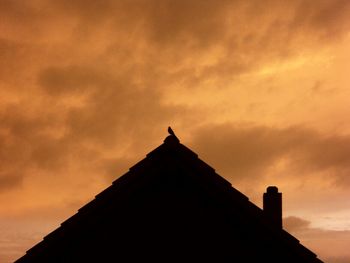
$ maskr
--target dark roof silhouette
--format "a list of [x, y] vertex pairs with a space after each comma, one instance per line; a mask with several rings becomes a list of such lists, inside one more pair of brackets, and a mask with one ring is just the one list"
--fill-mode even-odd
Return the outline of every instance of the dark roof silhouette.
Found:
[[181, 144], [174, 135], [169, 135], [162, 145], [150, 152], [147, 157], [132, 167], [109, 187], [97, 195], [94, 200], [79, 209], [77, 213], [61, 224], [61, 226], [49, 234], [15, 263], [68, 262], [288, 262], [321, 262], [315, 254], [300, 244], [298, 240], [277, 225], [265, 215], [263, 210], [251, 203], [247, 197], [231, 186], [229, 182], [217, 174], [213, 168], [198, 158], [197, 154]]

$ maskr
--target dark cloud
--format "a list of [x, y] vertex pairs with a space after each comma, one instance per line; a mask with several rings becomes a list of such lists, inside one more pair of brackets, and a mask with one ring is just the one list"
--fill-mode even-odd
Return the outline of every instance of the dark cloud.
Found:
[[[196, 1], [146, 1], [142, 0], [130, 1], [115, 1], [103, 0], [98, 2], [92, 1], [40, 1], [33, 3], [18, 1], [1, 1], [1, 11], [8, 30], [1, 39], [0, 46], [7, 61], [6, 66], [17, 69], [17, 74], [25, 75], [29, 68], [37, 67], [42, 82], [55, 78], [60, 88], [50, 89], [50, 92], [71, 91], [76, 90], [77, 86], [84, 85], [96, 76], [87, 73], [92, 64], [114, 67], [115, 72], [130, 70], [132, 77], [144, 74], [151, 75], [155, 82], [151, 89], [164, 90], [169, 83], [175, 82], [186, 88], [200, 88], [210, 78], [217, 87], [225, 87], [234, 81], [234, 77], [261, 67], [266, 63], [276, 62], [317, 47], [327, 46], [331, 42], [344, 36], [349, 29], [348, 22], [349, 6], [348, 1], [320, 1], [316, 4], [305, 1], [282, 2], [278, 1], [222, 1], [218, 2], [213, 0]], [[80, 71], [81, 78], [76, 80], [62, 78], [56, 74], [62, 74], [61, 63], [67, 70]], [[204, 63], [214, 50], [218, 52], [212, 61]], [[18, 31], [23, 37], [17, 37]], [[97, 51], [95, 45], [101, 45]], [[71, 68], [65, 66], [71, 63]], [[19, 69], [17, 65], [23, 63]], [[57, 73], [57, 66], [61, 71]]]
[[[110, 177], [110, 169], [101, 167], [107, 159], [118, 160], [120, 154], [133, 157], [137, 152], [138, 147], [146, 145], [155, 138], [156, 127], [163, 127], [158, 130], [163, 131], [173, 117], [185, 112], [185, 109], [172, 106], [163, 105], [161, 101], [161, 94], [155, 89], [148, 87], [153, 81], [147, 79], [141, 80], [136, 85], [130, 71], [121, 69], [119, 73], [115, 73], [95, 67], [70, 66], [66, 67], [51, 67], [42, 71], [39, 76], [38, 83], [42, 90], [43, 105], [38, 110], [25, 112], [22, 104], [18, 103], [7, 107], [0, 115], [0, 130], [4, 132], [0, 136], [0, 145], [1, 165], [4, 170], [0, 175], [3, 184], [10, 181], [9, 174], [14, 172], [20, 176], [13, 177], [13, 183], [20, 182], [19, 178], [25, 177], [30, 169], [37, 169], [45, 171], [49, 174], [63, 173], [63, 169], [68, 169], [72, 166], [80, 166], [90, 172], [100, 168], [99, 174], [105, 172]], [[105, 152], [112, 152], [109, 157], [105, 157]], [[119, 174], [113, 173], [114, 178]], [[118, 161], [114, 165], [119, 166]]]
[[[8, 190], [13, 188], [18, 187], [19, 183], [20, 185], [22, 181], [22, 175], [17, 173], [13, 173], [6, 171], [3, 174], [0, 170], [0, 192], [4, 190]], [[16, 171], [19, 172], [21, 171]]]
[[[64, 158], [63, 149], [65, 147], [60, 144], [60, 140], [58, 140], [45, 133], [45, 130], [54, 129], [56, 125], [51, 115], [33, 116], [27, 112], [24, 112], [20, 105], [11, 105], [6, 108], [5, 111], [0, 113], [0, 165], [1, 167], [0, 180], [2, 184], [8, 183], [13, 187], [20, 183], [27, 174], [29, 170], [36, 166], [42, 167], [50, 170], [58, 167], [58, 164], [62, 164]], [[2, 187], [2, 191], [6, 190], [6, 187]]]
[[300, 1], [296, 8], [294, 20], [292, 26], [299, 29], [305, 29], [312, 31], [316, 30], [319, 40], [326, 41], [335, 40], [350, 29], [349, 21], [350, 9], [350, 5], [349, 1], [343, 0], [332, 1], [330, 0], [322, 0], [316, 5], [308, 1]]
[[311, 222], [301, 218], [294, 216], [290, 216], [283, 219], [284, 228], [293, 233], [301, 231], [304, 231], [310, 228]]
[[[169, 122], [189, 132], [205, 121], [206, 110], [178, 105], [176, 97], [169, 99], [168, 94], [178, 87], [185, 90], [205, 89], [209, 82], [212, 87], [235, 87], [235, 79], [243, 74], [262, 68], [267, 64], [283, 61], [319, 49], [328, 48], [342, 39], [349, 32], [350, 2], [345, 0], [298, 1], [184, 0], [125, 0], [117, 1], [67, 0], [39, 1], [0, 0], [0, 76], [2, 80], [0, 94], [0, 192], [12, 190], [24, 183], [31, 173], [41, 177], [65, 177], [71, 168], [77, 181], [86, 181], [97, 174], [109, 180], [121, 174], [131, 165], [159, 143]], [[280, 128], [239, 124], [204, 127], [193, 134], [193, 145], [196, 151], [223, 175], [233, 180], [256, 179], [263, 175], [280, 160], [287, 160], [291, 174], [302, 175], [325, 172], [339, 184], [349, 185], [349, 165], [345, 156], [349, 156], [350, 140], [348, 136], [325, 135], [303, 127]], [[313, 88], [315, 93], [330, 90], [322, 79]], [[259, 105], [251, 104], [251, 111], [260, 111]]]
[[43, 70], [40, 75], [39, 79], [39, 83], [45, 90], [48, 94], [52, 96], [69, 95], [79, 95], [83, 94], [87, 92], [103, 79], [103, 73], [95, 72], [90, 69], [86, 67], [77, 67], [71, 66], [66, 68], [52, 67]]
[[311, 222], [301, 218], [293, 216], [290, 216], [283, 219], [284, 228], [291, 233], [301, 240], [304, 245], [311, 249], [318, 254], [318, 256], [322, 255], [321, 259], [325, 260], [325, 262], [344, 263], [349, 262], [350, 258], [350, 254], [347, 252], [346, 247], [350, 240], [350, 230], [329, 230], [318, 228], [312, 227]]
[[132, 73], [123, 71], [118, 73], [109, 72], [86, 67], [69, 67], [67, 68], [58, 68], [45, 70], [41, 76], [40, 81], [45, 90], [50, 95], [83, 96], [83, 104], [79, 107], [74, 107], [68, 110], [65, 124], [67, 127], [67, 136], [83, 141], [86, 140], [93, 143], [114, 144], [118, 140], [134, 135], [138, 136], [142, 134], [151, 134], [155, 124], [161, 126], [175, 114], [182, 112], [171, 106], [162, 105], [161, 99], [161, 95], [156, 89], [152, 89], [152, 80], [148, 79], [139, 79], [139, 83], [135, 84]]
[[257, 177], [264, 178], [270, 167], [272, 167], [282, 160], [287, 161], [289, 173], [293, 176], [298, 176], [300, 180], [316, 173], [327, 173], [330, 180], [334, 180], [339, 186], [344, 184], [348, 185], [350, 182], [348, 175], [350, 170], [348, 159], [350, 152], [350, 137], [339, 135], [324, 135], [314, 130], [303, 127], [277, 128], [263, 126], [245, 125], [233, 125], [227, 124], [207, 127], [203, 127], [193, 134], [193, 144], [197, 152], [201, 153], [202, 158], [208, 161], [215, 167], [225, 176], [233, 180], [250, 180]]

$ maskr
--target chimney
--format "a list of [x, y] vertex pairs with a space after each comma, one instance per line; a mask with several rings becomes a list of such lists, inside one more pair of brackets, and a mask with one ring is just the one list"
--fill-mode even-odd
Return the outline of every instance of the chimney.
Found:
[[278, 188], [275, 186], [269, 186], [267, 189], [266, 193], [263, 194], [263, 210], [266, 216], [272, 223], [274, 225], [279, 228], [282, 228], [282, 193], [278, 193]]

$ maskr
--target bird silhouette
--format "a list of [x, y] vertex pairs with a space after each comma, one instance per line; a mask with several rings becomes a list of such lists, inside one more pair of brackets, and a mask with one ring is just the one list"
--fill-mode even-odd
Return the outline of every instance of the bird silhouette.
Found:
[[168, 128], [168, 132], [171, 136], [172, 135], [176, 137], [175, 133], [174, 132], [170, 126]]

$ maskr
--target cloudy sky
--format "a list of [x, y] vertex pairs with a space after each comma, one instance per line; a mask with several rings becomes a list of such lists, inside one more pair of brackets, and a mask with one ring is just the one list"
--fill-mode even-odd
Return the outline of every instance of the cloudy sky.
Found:
[[350, 242], [350, 91], [349, 84], [350, 48], [350, 0], [241, 1], [209, 0], [98, 0], [0, 0], [0, 262], [12, 262], [92, 198], [164, 140], [168, 125], [172, 126], [182, 143], [193, 149], [204, 160], [259, 206], [266, 186], [276, 184], [283, 193], [285, 227], [325, 261], [336, 263], [350, 262], [350, 252], [347, 246]]

